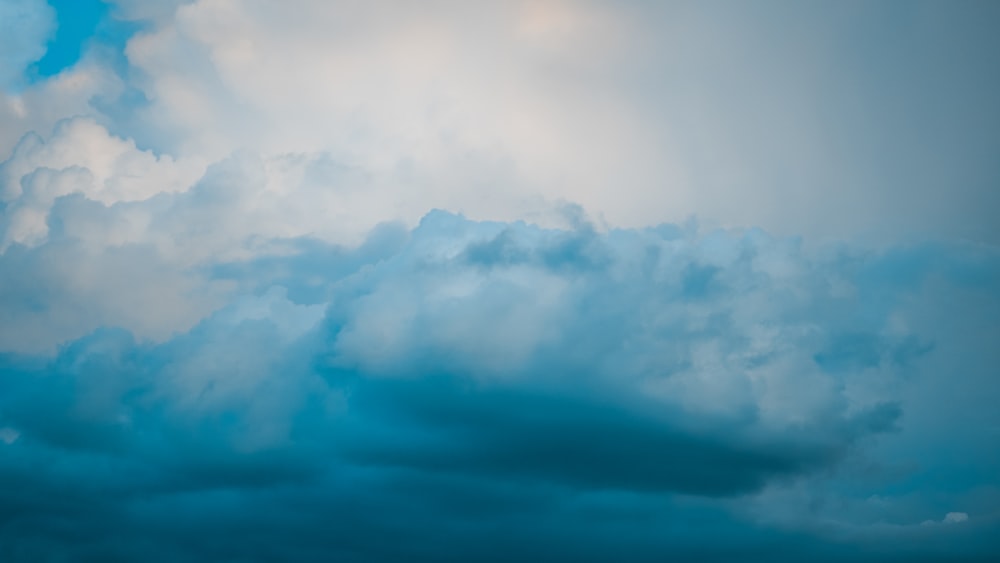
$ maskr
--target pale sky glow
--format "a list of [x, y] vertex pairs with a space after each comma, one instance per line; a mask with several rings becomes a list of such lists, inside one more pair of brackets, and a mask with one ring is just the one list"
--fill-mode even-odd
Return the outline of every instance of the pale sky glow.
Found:
[[611, 1], [0, 0], [0, 561], [747, 561], [988, 561], [1000, 556], [1000, 351], [1000, 158], [1000, 4], [987, 1]]

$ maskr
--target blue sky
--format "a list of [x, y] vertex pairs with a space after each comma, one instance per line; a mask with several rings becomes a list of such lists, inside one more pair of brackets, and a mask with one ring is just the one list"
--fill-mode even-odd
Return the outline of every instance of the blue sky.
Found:
[[107, 20], [108, 5], [99, 0], [64, 1], [54, 0], [48, 4], [55, 9], [56, 21], [54, 37], [47, 43], [45, 55], [36, 64], [37, 73], [42, 77], [51, 76], [77, 63], [87, 42], [93, 38], [98, 30], [98, 25]]
[[997, 228], [1000, 73], [997, 6], [990, 2], [508, 2], [446, 3], [217, 0], [0, 1], [0, 561], [511, 561], [659, 561], [670, 558], [716, 561], [991, 561], [1000, 556], [1000, 378], [1000, 248]]

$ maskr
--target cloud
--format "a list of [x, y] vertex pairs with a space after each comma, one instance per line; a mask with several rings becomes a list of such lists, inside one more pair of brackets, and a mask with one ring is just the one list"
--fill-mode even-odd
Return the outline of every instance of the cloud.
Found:
[[969, 517], [967, 513], [961, 512], [949, 512], [942, 521], [945, 523], [960, 523], [968, 521]]
[[[245, 148], [267, 159], [288, 155], [321, 155], [368, 176], [367, 187], [380, 196], [352, 203], [352, 214], [414, 223], [431, 208], [449, 209], [482, 220], [542, 220], [552, 202], [573, 201], [612, 226], [642, 226], [696, 215], [729, 226], [758, 226], [780, 234], [894, 239], [916, 233], [996, 241], [988, 210], [996, 207], [990, 158], [996, 113], [988, 102], [999, 88], [990, 61], [993, 9], [981, 3], [958, 9], [923, 3], [907, 8], [907, 25], [880, 31], [864, 22], [893, 19], [892, 7], [820, 6], [798, 8], [783, 14], [796, 24], [786, 26], [778, 3], [745, 8], [732, 20], [713, 7], [673, 3], [608, 6], [593, 2], [492, 3], [460, 10], [439, 3], [416, 12], [404, 2], [386, 9], [341, 2], [296, 1], [295, 8], [276, 15], [266, 2], [115, 2], [114, 16], [143, 22], [122, 55], [94, 49], [76, 66], [17, 95], [5, 94], [0, 110], [0, 148], [5, 154], [28, 130], [46, 134], [58, 120], [74, 115], [92, 116], [113, 133], [159, 155], [218, 162]], [[856, 48], [849, 37], [861, 37], [878, 55]]]
[[0, 164], [0, 197], [6, 205], [4, 216], [5, 232], [0, 251], [15, 243], [36, 245], [47, 236], [49, 210], [59, 197], [72, 194], [81, 194], [89, 200], [108, 205], [123, 201], [141, 201], [158, 194], [186, 190], [203, 172], [203, 166], [196, 162], [176, 162], [168, 156], [156, 156], [149, 152], [138, 150], [133, 142], [111, 136], [103, 127], [85, 117], [60, 122], [49, 139], [45, 140], [34, 134], [27, 135], [18, 143], [9, 159]]
[[[631, 528], [639, 560], [672, 550], [705, 550], [670, 520], [671, 510], [703, 514], [710, 525], [731, 535], [714, 555], [722, 559], [758, 549], [755, 518], [730, 513], [726, 503], [837, 472], [875, 438], [899, 432], [907, 414], [896, 390], [935, 349], [916, 327], [901, 328], [928, 279], [943, 278], [951, 289], [985, 287], [1000, 271], [996, 257], [971, 248], [808, 251], [797, 242], [756, 231], [708, 231], [676, 226], [600, 232], [584, 223], [572, 230], [552, 230], [520, 223], [484, 223], [434, 211], [412, 231], [383, 225], [355, 250], [307, 238], [289, 239], [272, 254], [231, 259], [194, 270], [196, 283], [230, 283], [226, 305], [196, 325], [157, 342], [136, 339], [128, 330], [103, 328], [62, 345], [54, 356], [5, 355], [0, 366], [0, 424], [11, 432], [1, 466], [10, 534], [2, 542], [10, 555], [65, 551], [67, 557], [130, 557], [152, 544], [168, 558], [204, 559], [247, 556], [257, 544], [233, 545], [221, 525], [255, 529], [276, 558], [306, 561], [336, 553], [360, 559], [486, 557], [487, 525], [505, 526], [535, 553], [585, 560], [616, 548], [609, 530]], [[103, 525], [86, 525], [92, 540], [81, 544], [56, 525], [95, 512], [136, 539], [116, 542]], [[198, 541], [164, 516], [189, 516], [221, 534], [217, 540]], [[35, 248], [13, 247], [4, 258], [42, 254], [58, 243], [50, 241]], [[583, 530], [595, 534], [576, 551], [560, 539]], [[794, 554], [798, 545], [780, 528], [768, 533]], [[374, 539], [386, 533], [402, 534], [392, 548]], [[417, 522], [435, 522], [427, 544]], [[331, 526], [330, 544], [319, 540], [315, 530]], [[496, 556], [521, 554], [516, 544]], [[688, 501], [704, 507], [669, 508]]]
[[8, 445], [13, 444], [19, 437], [21, 434], [12, 428], [8, 427], [0, 428], [0, 441], [2, 441]]
[[280, 8], [259, 0], [109, 0], [105, 27], [71, 68], [24, 83], [25, 68], [43, 54], [53, 15], [43, 2], [0, 1], [0, 22], [15, 12], [23, 24], [0, 41], [0, 163], [0, 560], [508, 561], [513, 560], [993, 560], [1000, 521], [999, 382], [1000, 261], [993, 218], [996, 130], [995, 9], [982, 4], [788, 6], [768, 2], [721, 11], [714, 4], [560, 2], [381, 4], [298, 0]]
[[[998, 115], [986, 101], [1000, 86], [987, 53], [994, 47], [988, 24], [997, 14], [983, 3], [953, 10], [925, 2], [907, 8], [907, 25], [883, 29], [863, 23], [894, 16], [894, 7], [814, 6], [783, 10], [778, 2], [746, 7], [732, 20], [716, 7], [673, 2], [610, 7], [597, 2], [493, 2], [464, 10], [440, 3], [417, 11], [403, 2], [386, 9], [341, 2], [295, 2], [296, 9], [277, 13], [266, 2], [157, 2], [149, 28], [129, 41], [128, 62], [140, 71], [132, 82], [147, 102], [135, 109], [139, 124], [128, 132], [167, 152], [220, 159], [241, 148], [266, 154], [329, 152], [337, 160], [367, 170], [378, 183], [397, 187], [388, 201], [402, 213], [390, 217], [414, 221], [435, 206], [483, 219], [516, 220], [546, 201], [571, 200], [616, 226], [643, 226], [696, 213], [727, 225], [762, 226], [778, 233], [837, 237], [878, 236], [891, 239], [914, 231], [996, 241], [996, 233], [982, 209], [996, 207], [988, 157]], [[849, 41], [858, 36], [877, 56]], [[949, 80], [929, 80], [937, 72]]]

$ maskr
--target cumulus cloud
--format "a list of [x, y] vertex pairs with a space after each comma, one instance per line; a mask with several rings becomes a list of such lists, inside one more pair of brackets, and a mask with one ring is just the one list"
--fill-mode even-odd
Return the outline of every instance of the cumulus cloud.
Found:
[[44, 140], [35, 134], [27, 134], [14, 149], [9, 159], [0, 164], [0, 201], [5, 202], [4, 222], [0, 227], [5, 231], [0, 249], [4, 250], [12, 244], [36, 245], [47, 236], [48, 215], [56, 199], [66, 195], [78, 194], [107, 206], [118, 202], [146, 200], [155, 195], [185, 190], [204, 172], [198, 163], [176, 162], [168, 156], [157, 156], [137, 149], [134, 142], [114, 137], [91, 119], [78, 118], [60, 122], [49, 139]]
[[[128, 61], [139, 71], [134, 83], [147, 102], [136, 109], [140, 124], [131, 133], [167, 150], [220, 158], [241, 147], [266, 153], [330, 151], [337, 160], [366, 168], [380, 185], [407, 186], [388, 200], [413, 222], [431, 207], [447, 208], [485, 219], [518, 219], [543, 200], [570, 199], [619, 226], [639, 226], [701, 213], [729, 225], [762, 226], [784, 233], [847, 237], [929, 230], [996, 242], [996, 233], [980, 209], [998, 204], [989, 189], [992, 171], [982, 158], [997, 116], [979, 99], [959, 92], [997, 92], [994, 68], [988, 59], [990, 8], [951, 13], [930, 2], [914, 7], [906, 31], [894, 30], [908, 49], [886, 46], [853, 4], [781, 10], [775, 3], [743, 7], [730, 19], [717, 8], [670, 2], [613, 7], [593, 2], [518, 2], [459, 7], [445, 3], [416, 8], [404, 2], [375, 7], [348, 2], [296, 2], [293, 9], [276, 11], [268, 2], [158, 2], [148, 15], [151, 27], [128, 42]], [[924, 130], [935, 122], [976, 149], [969, 153]], [[882, 53], [875, 64], [854, 49], [847, 37], [862, 37]], [[948, 66], [954, 89], [926, 78], [951, 60], [963, 62]], [[913, 37], [957, 36], [954, 41], [916, 41]], [[869, 16], [892, 18], [891, 7], [878, 7]], [[805, 37], [794, 30], [813, 28], [824, 30]], [[136, 2], [121, 2], [124, 13], [132, 13]], [[872, 160], [875, 152], [885, 155], [882, 166]], [[907, 63], [909, 53], [924, 66]]]
[[[992, 96], [999, 89], [988, 62], [993, 8], [916, 4], [902, 20], [887, 7], [746, 5], [724, 15], [714, 4], [561, 2], [382, 4], [298, 0], [279, 7], [263, 0], [111, 0], [110, 16], [136, 26], [123, 51], [92, 37], [79, 62], [52, 77], [22, 80], [52, 31], [53, 11], [42, 2], [0, 0], [0, 19], [24, 24], [1, 38], [0, 169], [0, 560], [379, 561], [644, 560], [984, 560], [995, 554], [1000, 504], [996, 365], [1000, 365], [1000, 262], [992, 219]], [[904, 22], [881, 44], [866, 22]]]
[[[584, 529], [602, 530], [633, 511], [646, 512], [673, 537], [681, 533], [654, 504], [674, 497], [731, 500], [833, 472], [877, 436], [898, 432], [905, 413], [895, 389], [936, 346], [907, 324], [925, 280], [942, 276], [953, 289], [982, 287], [1000, 273], [996, 256], [969, 248], [930, 248], [874, 253], [847, 248], [810, 251], [795, 240], [776, 238], [759, 231], [699, 231], [693, 226], [598, 232], [585, 223], [572, 230], [551, 230], [520, 223], [483, 223], [435, 211], [411, 231], [386, 224], [354, 250], [307, 238], [289, 239], [269, 254], [198, 264], [198, 283], [226, 283], [231, 291], [224, 307], [191, 328], [155, 344], [120, 329], [102, 329], [64, 344], [53, 357], [18, 354], [3, 357], [0, 424], [16, 433], [3, 463], [5, 504], [36, 515], [31, 531], [76, 555], [125, 556], [138, 547], [99, 535], [98, 544], [76, 545], [53, 526], [90, 505], [111, 515], [137, 514], [140, 533], [162, 535], [175, 555], [198, 559], [214, 553], [233, 558], [250, 552], [231, 544], [184, 547], [186, 531], [170, 528], [158, 512], [209, 510], [229, 522], [240, 511], [289, 514], [309, 498], [306, 511], [292, 520], [309, 529], [320, 525], [320, 515], [359, 503], [373, 511], [332, 536], [339, 546], [349, 534], [359, 534], [351, 550], [359, 559], [388, 557], [371, 537], [402, 525], [394, 515], [434, 513], [440, 529], [459, 536], [460, 548], [407, 545], [432, 560], [446, 554], [485, 555], [475, 544], [482, 531], [457, 524], [463, 519], [506, 522], [519, 535], [538, 514], [564, 514], [570, 503], [597, 503]], [[30, 497], [55, 495], [70, 470], [82, 487], [61, 505], [40, 505]], [[756, 523], [727, 515], [725, 504], [707, 504], [710, 521], [750, 531]], [[316, 544], [299, 553], [289, 544], [274, 556], [307, 560], [336, 548]], [[664, 549], [645, 524], [634, 533], [650, 558]], [[560, 549], [559, 527], [546, 531], [539, 550]], [[31, 541], [9, 538], [8, 548], [32, 554]], [[253, 518], [247, 526], [283, 527], [271, 517]], [[4, 255], [43, 253], [51, 242]], [[750, 540], [734, 540], [732, 550], [752, 549]], [[609, 538], [598, 537], [594, 549], [609, 549]], [[51, 459], [41, 475], [27, 469]], [[14, 531], [29, 524], [17, 516]]]

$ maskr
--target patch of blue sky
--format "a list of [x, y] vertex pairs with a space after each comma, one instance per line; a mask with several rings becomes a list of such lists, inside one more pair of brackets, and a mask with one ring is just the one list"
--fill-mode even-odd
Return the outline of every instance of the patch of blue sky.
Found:
[[110, 46], [113, 53], [123, 53], [126, 41], [135, 31], [135, 24], [114, 18], [111, 13], [110, 6], [102, 0], [48, 0], [49, 5], [56, 11], [57, 25], [55, 32], [48, 42], [45, 55], [28, 70], [28, 80], [35, 81], [54, 76], [78, 63], [85, 53], [89, 45], [95, 42]]

